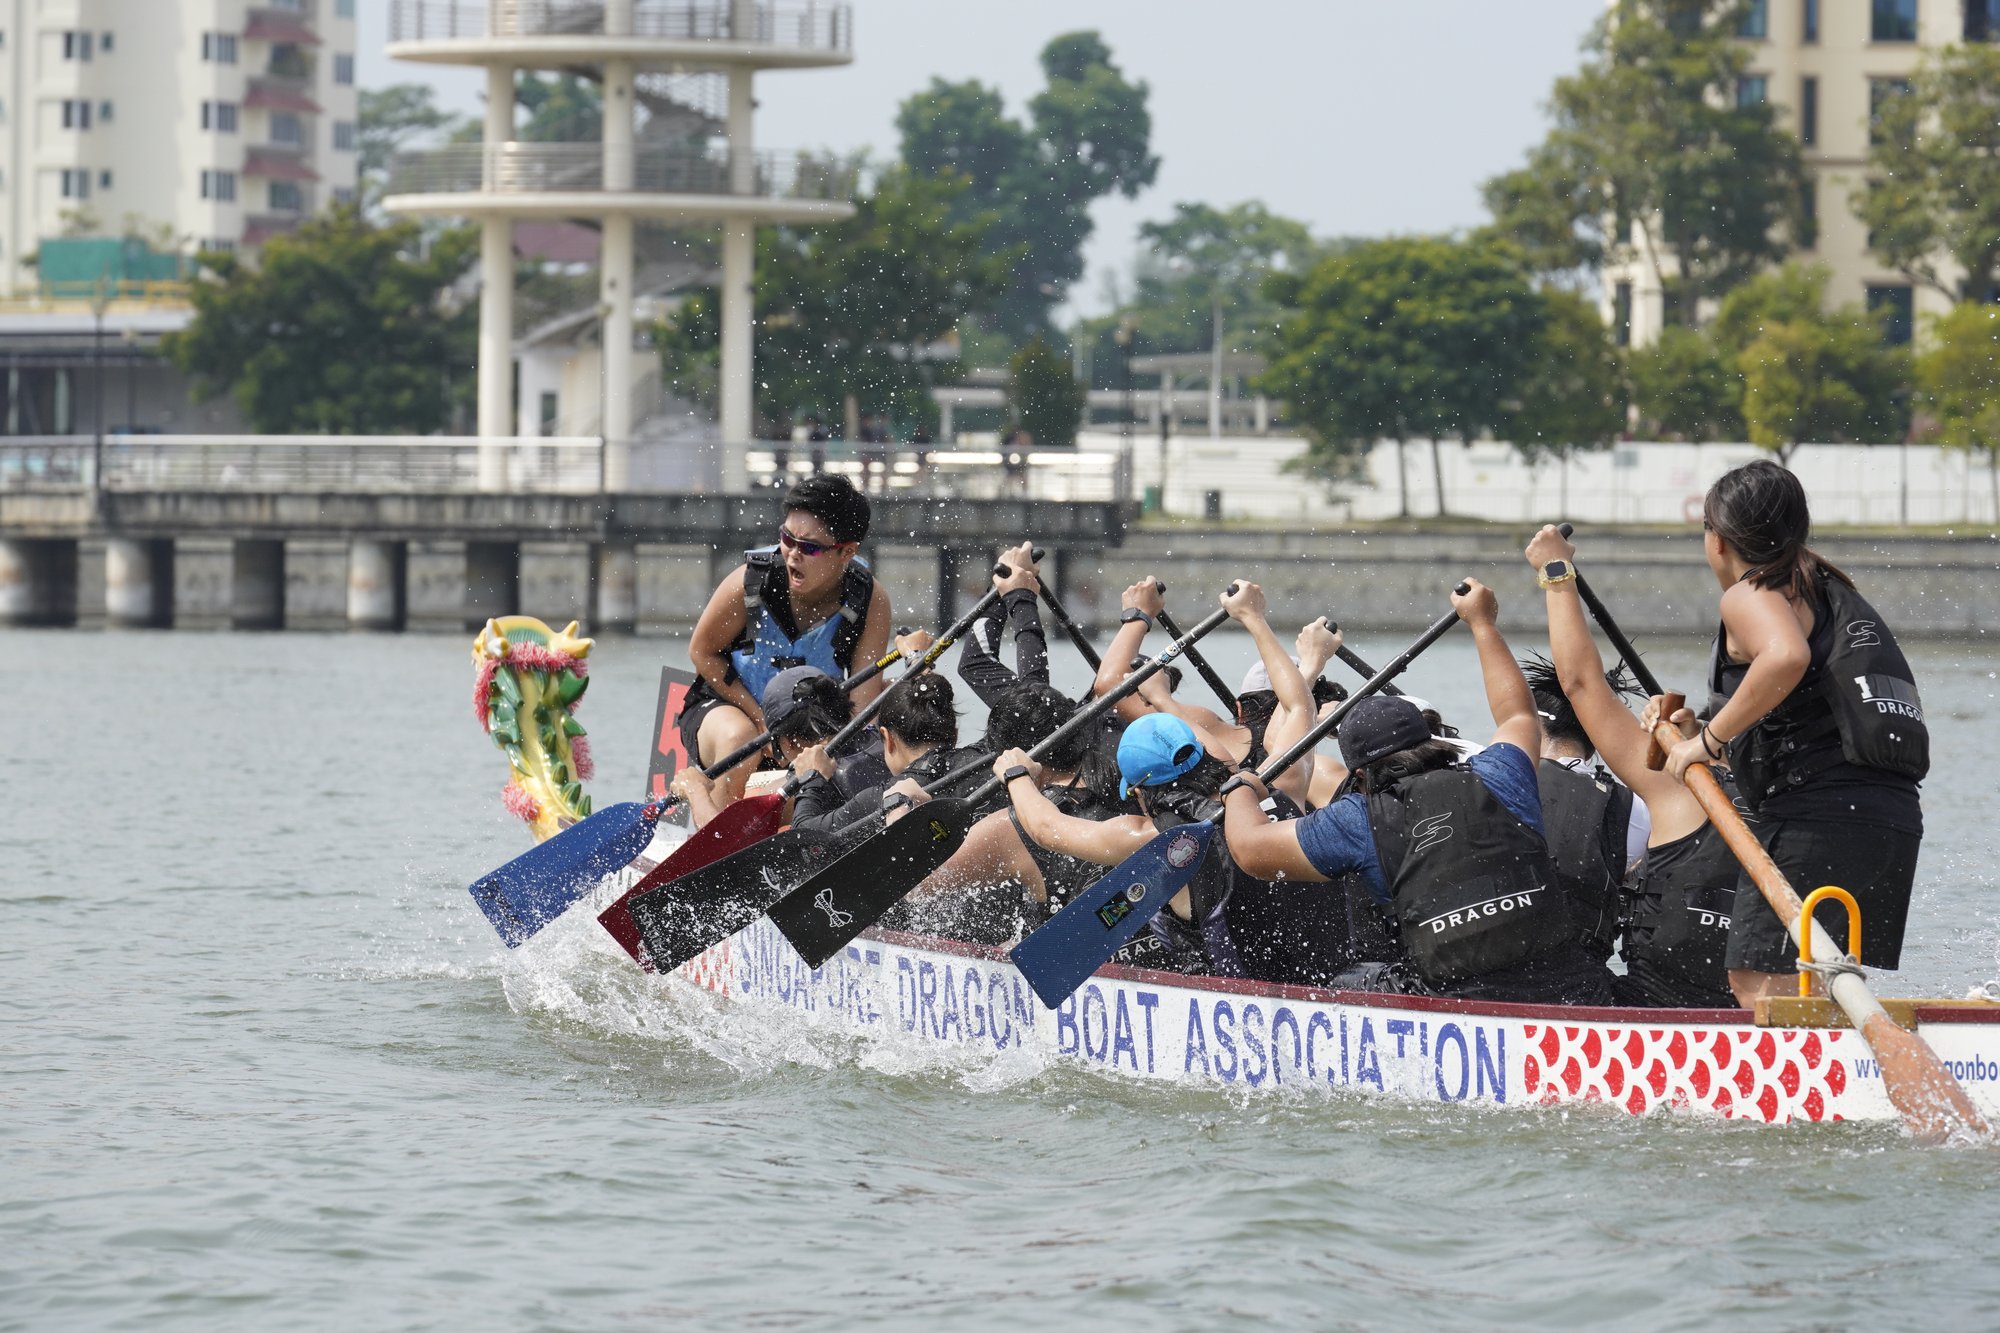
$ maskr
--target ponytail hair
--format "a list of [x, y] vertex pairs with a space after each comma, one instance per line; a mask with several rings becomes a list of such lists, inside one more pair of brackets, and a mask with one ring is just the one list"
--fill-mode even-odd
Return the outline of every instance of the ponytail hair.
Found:
[[1704, 524], [1750, 566], [1743, 578], [1758, 587], [1779, 590], [1793, 601], [1813, 597], [1822, 579], [1833, 578], [1852, 588], [1853, 580], [1843, 571], [1808, 548], [1811, 524], [1806, 492], [1794, 473], [1771, 460], [1757, 460], [1727, 472], [1709, 488], [1704, 503]]
[[958, 723], [952, 687], [947, 679], [933, 672], [927, 671], [913, 680], [900, 681], [892, 688], [878, 715], [878, 726], [898, 737], [906, 746], [926, 745], [956, 748]]

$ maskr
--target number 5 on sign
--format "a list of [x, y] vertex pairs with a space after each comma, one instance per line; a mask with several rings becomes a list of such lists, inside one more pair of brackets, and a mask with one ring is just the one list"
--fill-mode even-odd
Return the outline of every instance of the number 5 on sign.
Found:
[[687, 694], [697, 678], [691, 672], [662, 667], [657, 715], [654, 730], [656, 739], [650, 764], [648, 792], [654, 800], [665, 797], [676, 774], [682, 769], [693, 765], [694, 759], [687, 752], [677, 725]]

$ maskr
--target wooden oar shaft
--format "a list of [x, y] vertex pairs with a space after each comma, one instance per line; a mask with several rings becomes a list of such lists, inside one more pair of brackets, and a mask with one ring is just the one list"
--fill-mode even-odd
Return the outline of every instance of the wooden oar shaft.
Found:
[[[1886, 1091], [1914, 1136], [1925, 1142], [1940, 1142], [1956, 1131], [1990, 1133], [1978, 1111], [1926, 1041], [1894, 1024], [1861, 977], [1849, 971], [1835, 974], [1826, 990], [1875, 1053]], [[1823, 927], [1802, 912], [1802, 899], [1754, 836], [1705, 764], [1692, 764], [1682, 779], [1803, 953], [1807, 939], [1814, 959], [1836, 959], [1844, 954]], [[1654, 740], [1664, 752], [1684, 740], [1672, 726], [1662, 721], [1655, 727]]]

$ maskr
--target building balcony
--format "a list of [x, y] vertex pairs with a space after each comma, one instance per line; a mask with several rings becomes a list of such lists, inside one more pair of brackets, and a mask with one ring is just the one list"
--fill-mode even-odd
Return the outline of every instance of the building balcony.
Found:
[[391, 0], [389, 55], [402, 60], [476, 65], [510, 63], [530, 68], [621, 59], [660, 65], [712, 64], [773, 68], [839, 65], [852, 60], [853, 18], [851, 5], [842, 0], [762, 0], [740, 5], [727, 0], [632, 0], [628, 24], [619, 5], [587, 0]]
[[241, 173], [245, 177], [311, 183], [318, 182], [321, 178], [306, 157], [304, 149], [300, 145], [280, 143], [263, 143], [249, 146]]
[[696, 218], [749, 215], [771, 221], [826, 221], [849, 217], [856, 182], [852, 168], [793, 152], [771, 151], [741, 154], [684, 147], [636, 147], [632, 153], [629, 185], [607, 186], [602, 144], [510, 142], [497, 145], [461, 144], [402, 154], [392, 164], [384, 205], [391, 212], [455, 215], [472, 214], [553, 217], [623, 214]]
[[243, 36], [246, 40], [290, 44], [319, 45], [320, 39], [312, 26], [314, 15], [309, 5], [297, 8], [253, 7], [246, 12]]
[[249, 79], [243, 103], [244, 108], [294, 112], [315, 115], [322, 114], [322, 108], [308, 93], [309, 83], [300, 79], [276, 78], [269, 76], [254, 76]]

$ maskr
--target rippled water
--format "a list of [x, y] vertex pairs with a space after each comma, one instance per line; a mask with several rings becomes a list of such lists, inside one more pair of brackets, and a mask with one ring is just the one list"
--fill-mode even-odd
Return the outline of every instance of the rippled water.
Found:
[[[496, 798], [505, 769], [471, 720], [466, 643], [453, 638], [12, 633], [0, 638], [15, 667], [0, 773], [0, 1328], [349, 1327], [1064, 1327], [1143, 1319], [1147, 1328], [1462, 1326], [1690, 1328], [1991, 1325], [2000, 1285], [1986, 1242], [2000, 1220], [2000, 1154], [1916, 1149], [1886, 1126], [1766, 1128], [1609, 1114], [1413, 1108], [1342, 1096], [1166, 1090], [1034, 1061], [838, 1039], [641, 975], [570, 922], [513, 957], [500, 948], [461, 886], [525, 845]], [[1931, 644], [1916, 651], [1941, 750], [1925, 799], [1931, 828], [1901, 990], [1956, 992], [2000, 974], [1990, 760], [2000, 734], [1995, 654], [1983, 644]], [[599, 802], [637, 793], [663, 643], [606, 642], [582, 714], [597, 740]], [[1468, 642], [1451, 637], [1406, 682], [1461, 719], [1478, 707]], [[1250, 659], [1246, 641], [1221, 639], [1212, 653], [1232, 679]], [[1694, 680], [1693, 645], [1654, 662], [1663, 676]], [[1397, 645], [1377, 635], [1355, 646], [1384, 660]]]

